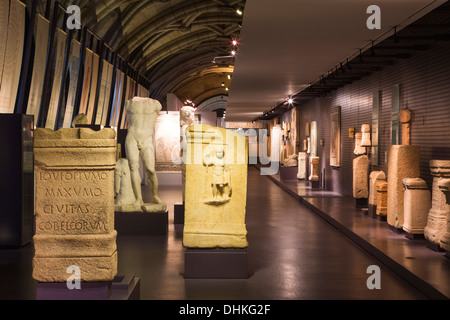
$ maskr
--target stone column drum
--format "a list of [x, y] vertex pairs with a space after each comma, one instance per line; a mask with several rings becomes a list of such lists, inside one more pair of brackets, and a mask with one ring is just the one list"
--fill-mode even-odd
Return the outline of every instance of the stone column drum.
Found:
[[[446, 230], [440, 240], [440, 244], [441, 248], [447, 251], [447, 256], [450, 251], [450, 214], [448, 211], [447, 213], [447, 221], [445, 230]], [[449, 205], [450, 203], [450, 179], [441, 179], [438, 184], [439, 189], [445, 194], [446, 200], [446, 204]]]
[[380, 181], [376, 183], [377, 195], [377, 204], [376, 211], [377, 217], [381, 220], [386, 220], [387, 214], [387, 203], [388, 195], [387, 191], [388, 187], [388, 183], [384, 181]]
[[426, 226], [427, 222], [428, 213], [431, 207], [431, 195], [425, 180], [418, 178], [407, 178], [402, 181], [404, 188], [404, 217], [403, 230], [409, 234], [414, 235], [423, 235], [425, 226]]
[[207, 125], [191, 125], [187, 129], [186, 187], [185, 192], [185, 217], [183, 235], [183, 245], [187, 248], [244, 248], [248, 246], [245, 220], [247, 188], [247, 170], [248, 144], [245, 136], [232, 131]]
[[424, 234], [426, 239], [437, 246], [441, 246], [441, 241], [446, 231], [447, 221], [447, 217], [450, 210], [450, 205], [446, 203], [446, 198], [444, 193], [439, 188], [439, 182], [444, 179], [450, 178], [450, 160], [431, 160], [430, 165], [431, 175], [433, 176], [432, 197], [432, 203], [431, 208], [428, 214], [428, 219]]
[[394, 145], [390, 147], [388, 163], [388, 198], [387, 221], [390, 226], [397, 229], [402, 229], [404, 219], [403, 215], [404, 209], [404, 193], [402, 181], [406, 178], [418, 178], [420, 175], [420, 146], [400, 145]]
[[85, 128], [52, 130], [37, 128], [34, 134], [34, 159], [36, 187], [35, 201], [36, 231], [33, 239], [35, 252], [33, 260], [33, 278], [40, 282], [66, 282], [69, 276], [67, 269], [71, 266], [79, 267], [81, 274], [81, 281], [90, 282], [112, 281], [117, 272], [116, 232], [114, 228], [114, 170], [116, 162], [116, 147], [115, 132], [112, 128], [95, 131]]
[[298, 159], [298, 171], [297, 178], [300, 179], [306, 179], [307, 172], [306, 161], [307, 156], [306, 152], [299, 152]]
[[377, 201], [377, 189], [376, 187], [378, 182], [382, 181], [386, 181], [386, 176], [384, 172], [382, 171], [372, 171], [369, 176], [369, 198], [368, 202], [369, 206], [369, 216], [374, 217], [376, 217]]

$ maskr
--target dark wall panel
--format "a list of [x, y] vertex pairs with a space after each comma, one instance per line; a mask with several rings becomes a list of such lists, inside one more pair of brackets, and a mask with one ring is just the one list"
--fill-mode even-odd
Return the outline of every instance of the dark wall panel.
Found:
[[[410, 59], [402, 60], [361, 80], [334, 91], [326, 97], [316, 98], [298, 107], [300, 118], [301, 142], [305, 138], [304, 127], [306, 122], [318, 121], [318, 139], [324, 139], [324, 146], [319, 146], [318, 150], [320, 158], [321, 173], [325, 174], [325, 184], [326, 188], [352, 197], [352, 162], [355, 157], [353, 153], [354, 145], [354, 140], [348, 137], [348, 128], [355, 128], [355, 132], [360, 132], [362, 124], [367, 123], [371, 124], [372, 108], [372, 96], [374, 92], [381, 91], [381, 100], [379, 126], [379, 166], [370, 166], [370, 170], [382, 170], [388, 173], [386, 159], [391, 143], [390, 135], [391, 127], [391, 87], [400, 84], [400, 109], [407, 108], [412, 111], [411, 136], [411, 144], [419, 145], [421, 149], [421, 176], [431, 188], [432, 179], [429, 168], [429, 161], [433, 159], [450, 159], [450, 58], [450, 42], [445, 42], [436, 43], [430, 50], [414, 54]], [[330, 114], [334, 106], [341, 106], [341, 166], [333, 169], [329, 164], [330, 154]]]

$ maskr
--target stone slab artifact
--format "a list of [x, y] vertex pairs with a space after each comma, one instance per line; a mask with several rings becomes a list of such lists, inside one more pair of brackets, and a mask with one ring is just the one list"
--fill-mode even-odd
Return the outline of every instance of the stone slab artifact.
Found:
[[372, 145], [371, 140], [371, 129], [369, 124], [363, 124], [361, 128], [362, 137], [361, 144], [362, 147], [369, 147]]
[[[136, 200], [133, 204], [128, 204], [116, 207], [116, 212], [163, 212], [167, 210], [167, 205], [158, 197], [158, 180], [155, 167], [155, 148], [154, 144], [155, 126], [158, 115], [162, 107], [160, 103], [156, 100], [149, 98], [134, 97], [126, 103], [128, 127], [125, 143], [127, 158], [130, 170], [130, 174], [121, 178], [123, 179], [130, 179], [134, 195]], [[144, 203], [141, 188], [140, 162], [141, 160], [147, 177], [148, 184], [152, 193], [153, 199], [152, 203]]]
[[428, 213], [431, 207], [431, 195], [425, 180], [418, 178], [407, 178], [402, 181], [404, 188], [404, 217], [403, 230], [410, 234], [423, 234], [427, 223]]
[[376, 206], [377, 204], [377, 191], [376, 186], [377, 182], [382, 181], [386, 181], [386, 176], [384, 172], [382, 171], [372, 171], [369, 176], [369, 202], [368, 200], [369, 205], [372, 205]]
[[432, 243], [441, 246], [441, 240], [446, 232], [448, 215], [450, 211], [450, 205], [447, 204], [445, 195], [439, 188], [439, 182], [444, 179], [450, 178], [450, 160], [430, 160], [430, 170], [433, 177], [432, 194], [432, 201], [431, 208], [428, 214], [428, 219], [424, 234], [426, 239]]
[[186, 160], [185, 153], [187, 149], [187, 145], [186, 128], [195, 123], [195, 110], [193, 107], [185, 106], [180, 109], [180, 157], [181, 161], [182, 183], [182, 198], [184, 203], [185, 190], [186, 168]]
[[369, 196], [368, 169], [369, 171], [369, 160], [367, 155], [363, 155], [358, 157], [353, 160], [353, 197], [356, 199], [361, 199], [368, 198]]
[[420, 150], [419, 146], [392, 145], [389, 152], [388, 165], [388, 200], [387, 221], [390, 226], [402, 230], [404, 218], [404, 193], [402, 181], [406, 178], [418, 178], [420, 175]]
[[362, 137], [362, 133], [355, 133], [355, 145], [354, 154], [357, 155], [361, 155], [366, 154], [366, 148], [361, 146]]
[[319, 181], [319, 177], [320, 167], [319, 169], [320, 158], [318, 157], [311, 157], [310, 160], [310, 172], [309, 181]]
[[298, 156], [297, 154], [294, 154], [290, 155], [286, 158], [284, 160], [282, 164], [285, 167], [296, 167], [298, 164]]
[[405, 145], [410, 145], [410, 131], [411, 115], [411, 111], [407, 109], [401, 109], [399, 112], [399, 119], [401, 124], [402, 136], [402, 144]]
[[307, 156], [306, 152], [299, 152], [298, 159], [298, 171], [297, 178], [300, 179], [306, 179], [307, 170], [306, 157]]
[[183, 245], [187, 248], [244, 248], [248, 246], [245, 221], [247, 186], [247, 168], [248, 144], [245, 136], [232, 131], [207, 125], [191, 125], [187, 129], [186, 187], [185, 192], [185, 216], [183, 238]]
[[[450, 252], [450, 215], [448, 211], [447, 213], [447, 221], [445, 231], [440, 240], [440, 247], [448, 252], [449, 250]], [[446, 198], [446, 204], [450, 206], [450, 179], [444, 178], [439, 181], [438, 185], [439, 189], [443, 192]]]
[[111, 281], [117, 273], [116, 231], [114, 229], [114, 170], [116, 163], [116, 149], [115, 130], [107, 128], [99, 131], [83, 128], [54, 130], [38, 128], [34, 134], [34, 158], [36, 189], [35, 199], [36, 231], [33, 238], [35, 253], [33, 260], [33, 279], [42, 282], [66, 282], [69, 276], [67, 269], [71, 266], [79, 267], [81, 274], [81, 281], [91, 282], [102, 281]]
[[377, 203], [376, 212], [377, 216], [381, 219], [385, 219], [387, 217], [387, 213], [388, 187], [388, 183], [383, 181], [378, 181], [376, 185], [377, 193]]

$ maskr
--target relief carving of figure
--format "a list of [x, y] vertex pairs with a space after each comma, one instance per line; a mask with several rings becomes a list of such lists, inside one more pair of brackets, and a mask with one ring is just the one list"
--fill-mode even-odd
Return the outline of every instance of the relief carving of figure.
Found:
[[203, 160], [203, 165], [212, 167], [211, 179], [210, 186], [212, 190], [212, 199], [207, 199], [205, 203], [219, 205], [228, 202], [230, 199], [232, 191], [231, 182], [231, 176], [225, 162], [225, 154], [224, 150], [222, 146], [214, 146], [211, 144], [204, 149]]

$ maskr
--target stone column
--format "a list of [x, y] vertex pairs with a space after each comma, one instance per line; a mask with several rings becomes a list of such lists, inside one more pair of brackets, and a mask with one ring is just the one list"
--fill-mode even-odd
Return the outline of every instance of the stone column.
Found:
[[433, 176], [432, 197], [432, 205], [428, 215], [428, 219], [424, 234], [426, 239], [436, 246], [441, 246], [441, 241], [446, 231], [448, 211], [450, 211], [450, 207], [446, 202], [445, 194], [439, 189], [439, 182], [445, 178], [450, 178], [450, 160], [431, 160], [430, 165], [431, 175]]
[[318, 188], [319, 186], [319, 177], [320, 167], [319, 169], [320, 158], [318, 157], [314, 157], [314, 156], [310, 158], [310, 171], [309, 182], [310, 180], [313, 188]]
[[402, 125], [402, 145], [410, 145], [410, 129], [411, 115], [411, 111], [407, 109], [401, 109], [399, 113], [399, 119]]
[[404, 193], [402, 181], [406, 178], [418, 178], [420, 175], [420, 150], [419, 146], [398, 145], [394, 145], [390, 147], [388, 163], [388, 198], [387, 221], [390, 226], [395, 229], [402, 229], [404, 219], [403, 215], [404, 209]]
[[384, 172], [382, 171], [373, 171], [370, 173], [369, 180], [369, 202], [368, 200], [369, 206], [369, 216], [373, 217], [374, 218], [376, 217], [377, 203], [377, 190], [376, 186], [379, 181], [386, 181], [386, 176]]
[[407, 178], [402, 181], [404, 188], [404, 219], [403, 230], [408, 234], [407, 237], [412, 239], [419, 235], [423, 235], [425, 226], [426, 226], [427, 222], [428, 213], [431, 207], [431, 196], [426, 183], [423, 179], [417, 178]]
[[307, 169], [306, 162], [306, 156], [307, 156], [306, 152], [299, 152], [298, 161], [298, 171], [297, 178], [300, 179], [306, 179], [306, 174]]
[[369, 124], [363, 124], [361, 128], [362, 135], [361, 146], [364, 147], [370, 147], [371, 145], [371, 129]]
[[116, 232], [114, 228], [114, 170], [116, 162], [116, 148], [115, 131], [111, 129], [96, 131], [85, 128], [52, 130], [37, 128], [34, 134], [34, 155], [36, 190], [35, 200], [36, 230], [34, 238], [33, 278], [40, 282], [66, 282], [69, 275], [66, 270], [73, 265], [79, 267], [81, 274], [81, 281], [91, 282], [110, 281], [115, 277], [117, 270]]
[[[450, 251], [450, 214], [448, 211], [447, 213], [447, 221], [445, 230], [446, 230], [440, 240], [440, 244], [441, 248], [447, 251], [447, 256]], [[446, 204], [450, 206], [450, 179], [445, 178], [440, 180], [438, 184], [439, 188], [444, 194], [446, 198]]]
[[386, 220], [387, 214], [388, 187], [388, 183], [383, 181], [378, 181], [376, 185], [377, 193], [377, 204], [376, 211], [377, 217], [381, 220]]
[[358, 157], [353, 160], [353, 196], [357, 201], [357, 205], [367, 205], [367, 200], [369, 196], [368, 182], [368, 178], [369, 160], [367, 155], [363, 155]]
[[206, 125], [193, 125], [187, 128], [187, 144], [185, 206], [185, 216], [183, 238], [183, 245], [187, 248], [244, 248], [248, 246], [245, 220], [247, 188], [247, 172], [248, 144], [245, 136], [232, 131]]

